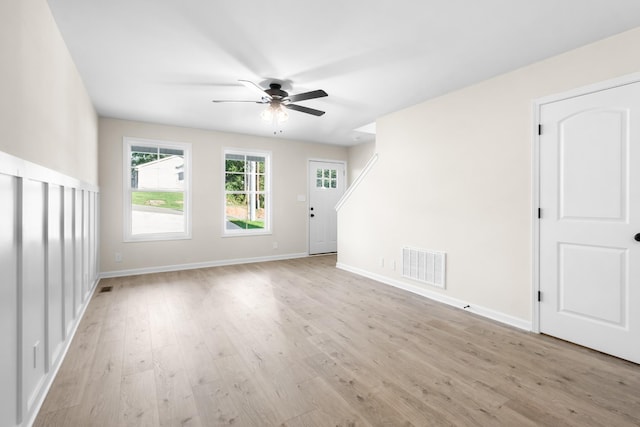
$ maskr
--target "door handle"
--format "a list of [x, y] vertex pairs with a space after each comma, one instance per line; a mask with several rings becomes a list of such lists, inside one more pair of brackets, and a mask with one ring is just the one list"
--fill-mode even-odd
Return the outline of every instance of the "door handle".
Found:
[[640, 233], [637, 233], [636, 235], [635, 233], [634, 240], [640, 242]]
[[313, 218], [315, 215], [316, 214], [311, 213], [310, 216], [311, 217]]

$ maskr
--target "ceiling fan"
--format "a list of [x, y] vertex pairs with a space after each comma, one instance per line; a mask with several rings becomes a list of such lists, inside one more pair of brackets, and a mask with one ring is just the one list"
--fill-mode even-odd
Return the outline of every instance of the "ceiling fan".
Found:
[[263, 89], [253, 82], [246, 80], [239, 80], [242, 84], [258, 93], [261, 98], [257, 101], [235, 100], [213, 100], [214, 103], [237, 102], [246, 102], [262, 104], [269, 104], [269, 107], [261, 114], [263, 119], [268, 121], [275, 120], [279, 122], [286, 120], [289, 117], [285, 109], [297, 111], [316, 116], [322, 116], [326, 112], [319, 110], [295, 104], [295, 102], [324, 97], [329, 95], [323, 90], [318, 90], [292, 95], [282, 89], [281, 84], [274, 82], [269, 84], [269, 89]]

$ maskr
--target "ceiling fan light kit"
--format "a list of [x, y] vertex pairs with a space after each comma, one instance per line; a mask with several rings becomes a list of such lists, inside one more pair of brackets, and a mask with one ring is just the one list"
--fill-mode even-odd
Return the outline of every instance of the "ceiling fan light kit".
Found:
[[281, 123], [288, 120], [289, 116], [285, 108], [280, 104], [271, 103], [261, 114], [261, 118], [266, 121], [269, 122]]
[[321, 116], [326, 113], [323, 111], [299, 105], [292, 103], [301, 101], [319, 98], [329, 96], [324, 90], [316, 90], [299, 94], [291, 95], [284, 91], [280, 83], [270, 83], [269, 89], [263, 89], [253, 82], [246, 80], [239, 80], [243, 85], [257, 93], [260, 97], [260, 101], [230, 100], [213, 100], [214, 103], [237, 102], [254, 102], [260, 104], [269, 104], [267, 108], [261, 113], [261, 119], [277, 125], [289, 119], [287, 109], [317, 116]]

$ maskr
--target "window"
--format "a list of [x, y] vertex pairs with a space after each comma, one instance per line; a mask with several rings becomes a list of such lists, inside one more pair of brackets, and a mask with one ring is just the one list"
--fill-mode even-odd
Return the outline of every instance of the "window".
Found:
[[154, 141], [130, 138], [124, 138], [124, 145], [124, 229], [124, 241], [184, 239], [190, 238], [190, 211], [189, 207], [190, 181], [190, 144]]
[[337, 188], [337, 169], [319, 169], [319, 167], [316, 171], [316, 188], [330, 188], [334, 189]]
[[224, 191], [225, 198], [224, 209], [224, 235], [232, 235], [262, 234], [270, 232], [270, 154], [263, 152], [247, 152], [231, 150], [225, 150]]

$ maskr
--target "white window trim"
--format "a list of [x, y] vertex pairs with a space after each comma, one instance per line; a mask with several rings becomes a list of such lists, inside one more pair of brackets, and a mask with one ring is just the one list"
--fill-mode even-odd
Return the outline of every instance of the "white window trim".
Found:
[[[258, 149], [243, 149], [224, 147], [222, 155], [222, 165], [221, 169], [222, 173], [222, 219], [221, 228], [222, 230], [221, 237], [242, 237], [271, 235], [273, 222], [272, 217], [272, 213], [273, 195], [271, 187], [271, 175], [272, 177], [271, 164], [272, 152]], [[264, 230], [254, 229], [246, 229], [228, 230], [226, 227], [226, 154], [248, 155], [265, 156], [265, 191], [266, 201], [265, 214], [266, 218]]]
[[[130, 242], [156, 241], [171, 240], [186, 240], [192, 238], [191, 213], [191, 143], [176, 142], [129, 137], [123, 137], [123, 242]], [[130, 153], [132, 145], [144, 145], [165, 148], [171, 148], [183, 150], [184, 154], [184, 208], [185, 232], [158, 233], [152, 233], [140, 235], [132, 235], [132, 228], [131, 217], [132, 213], [131, 198], [131, 180]]]

